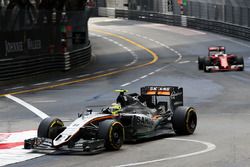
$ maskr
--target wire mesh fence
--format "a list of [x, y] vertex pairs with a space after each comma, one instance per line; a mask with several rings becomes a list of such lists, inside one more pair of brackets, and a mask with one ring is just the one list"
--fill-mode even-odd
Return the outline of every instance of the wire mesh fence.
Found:
[[225, 4], [227, 3], [221, 4], [217, 4], [207, 3], [201, 2], [189, 1], [185, 7], [184, 10], [184, 14], [185, 14], [189, 16], [193, 16], [199, 18], [211, 20], [226, 22], [239, 25], [246, 26], [250, 27], [250, 7], [237, 4], [231, 5], [233, 4]]
[[97, 0], [100, 7], [105, 7], [122, 8], [126, 3], [129, 10], [145, 11], [149, 11], [163, 13], [180, 15], [183, 14], [188, 16], [192, 16], [198, 18], [210, 20], [219, 21], [240, 25], [250, 27], [250, 0]]
[[173, 10], [173, 0], [153, 0], [155, 1], [149, 0], [131, 0], [129, 4], [129, 9], [135, 10], [148, 11], [152, 11], [162, 13], [172, 12]]

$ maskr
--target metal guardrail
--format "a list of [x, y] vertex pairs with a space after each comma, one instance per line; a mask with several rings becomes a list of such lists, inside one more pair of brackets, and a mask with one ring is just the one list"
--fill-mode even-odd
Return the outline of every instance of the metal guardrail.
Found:
[[187, 27], [193, 28], [196, 29], [204, 30], [225, 35], [243, 39], [246, 40], [250, 40], [250, 28], [237, 25], [223, 22], [206, 20], [204, 19], [200, 19], [191, 17], [187, 17]]
[[12, 79], [16, 79], [29, 76], [33, 76], [39, 74], [55, 71], [63, 71], [78, 67], [82, 65], [84, 65], [90, 62], [91, 56], [91, 47], [90, 42], [87, 47], [77, 50], [71, 51], [73, 52], [67, 52], [63, 54], [50, 54], [31, 56], [24, 56], [12, 58], [0, 59], [0, 81], [8, 80]]
[[160, 13], [150, 12], [144, 12], [133, 10], [121, 10], [117, 9], [116, 11], [115, 9], [115, 17], [118, 18], [127, 18], [132, 20], [147, 21], [147, 22], [160, 23], [172, 25], [180, 26], [180, 20], [181, 20], [180, 16], [174, 15], [168, 15]]
[[98, 14], [99, 16], [110, 17], [115, 17], [115, 8], [111, 8], [99, 7], [98, 10]]
[[238, 25], [222, 22], [210, 20], [195, 18], [197, 17], [192, 17], [176, 15], [171, 15], [160, 13], [148, 12], [144, 11], [128, 10], [115, 9], [115, 17], [118, 18], [125, 18], [133, 20], [145, 21], [149, 22], [166, 24], [170, 25], [181, 26], [196, 29], [208, 31], [238, 38], [250, 41], [250, 28]]
[[70, 69], [84, 65], [90, 62], [91, 58], [91, 46], [90, 44], [85, 48], [84, 48], [72, 51], [73, 52], [66, 52], [64, 55], [64, 70], [70, 70]]

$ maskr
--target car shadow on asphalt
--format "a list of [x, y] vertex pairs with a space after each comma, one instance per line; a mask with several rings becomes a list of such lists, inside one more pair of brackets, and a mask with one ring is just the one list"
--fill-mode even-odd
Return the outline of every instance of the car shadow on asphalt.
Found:
[[[47, 155], [56, 156], [60, 156], [64, 155], [69, 156], [79, 156], [81, 155], [88, 156], [106, 153], [112, 152], [116, 152], [116, 151], [101, 149], [99, 150], [98, 150], [91, 152], [72, 151], [68, 150], [57, 150], [53, 151], [49, 150], [50, 151], [42, 150], [36, 151], [34, 150], [30, 153], [42, 153]], [[140, 144], [153, 142], [155, 141], [164, 139], [173, 137], [177, 137], [178, 135], [177, 135], [173, 133], [169, 134], [165, 134], [153, 137], [141, 139], [134, 141], [128, 141], [124, 142], [124, 145], [135, 145]], [[123, 150], [123, 149], [120, 150], [116, 150], [119, 151], [119, 152]]]
[[135, 141], [126, 141], [125, 144], [129, 145], [140, 144], [148, 142], [152, 142], [158, 140], [164, 139], [167, 138], [176, 137], [177, 135], [173, 133], [174, 134], [170, 133], [172, 134], [165, 134], [153, 137], [147, 138], [139, 139]]

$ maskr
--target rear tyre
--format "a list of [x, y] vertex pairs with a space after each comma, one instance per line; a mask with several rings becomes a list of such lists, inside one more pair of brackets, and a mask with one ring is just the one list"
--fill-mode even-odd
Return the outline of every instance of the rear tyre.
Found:
[[240, 66], [239, 71], [243, 71], [244, 69], [244, 60], [242, 56], [237, 56], [236, 59], [236, 64], [239, 65], [243, 65], [243, 67], [241, 67]]
[[119, 122], [114, 120], [106, 120], [99, 123], [99, 137], [102, 139], [104, 139], [104, 145], [107, 150], [119, 150], [121, 147], [123, 143], [125, 138], [125, 134], [123, 125]]
[[174, 112], [172, 119], [173, 128], [176, 134], [179, 135], [188, 135], [193, 134], [196, 128], [197, 124], [197, 116], [194, 108], [190, 107], [180, 106], [182, 107], [177, 107], [175, 111]]
[[63, 123], [60, 119], [56, 118], [46, 117], [48, 118], [43, 119], [40, 124], [38, 128], [37, 135], [38, 137], [49, 138], [53, 140], [53, 139], [58, 136], [57, 135], [63, 131], [64, 124]]
[[203, 70], [204, 69], [204, 65], [205, 57], [200, 57], [199, 55], [198, 60], [198, 68], [199, 70]]

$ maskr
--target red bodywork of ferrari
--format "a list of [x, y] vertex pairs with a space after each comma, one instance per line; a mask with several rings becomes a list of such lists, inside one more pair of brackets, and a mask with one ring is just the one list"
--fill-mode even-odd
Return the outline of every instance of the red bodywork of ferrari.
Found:
[[230, 55], [226, 54], [223, 54], [219, 55], [215, 55], [209, 56], [209, 58], [213, 66], [212, 68], [209, 68], [213, 71], [226, 71], [231, 70], [229, 71], [234, 70], [240, 70], [241, 66], [233, 65], [236, 58], [236, 56], [231, 54]]
[[205, 72], [216, 71], [233, 71], [231, 70], [238, 71], [243, 71], [244, 69], [244, 60], [242, 56], [238, 56], [233, 54], [226, 54], [226, 50], [224, 46], [214, 46], [208, 48], [208, 56], [206, 57], [198, 57], [198, 69], [200, 70], [204, 70]]

